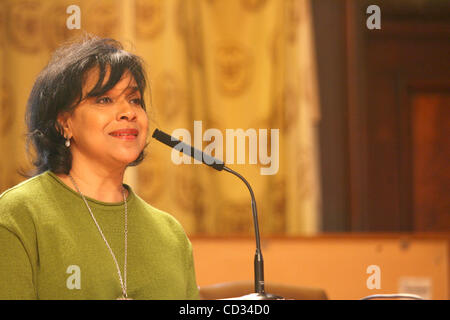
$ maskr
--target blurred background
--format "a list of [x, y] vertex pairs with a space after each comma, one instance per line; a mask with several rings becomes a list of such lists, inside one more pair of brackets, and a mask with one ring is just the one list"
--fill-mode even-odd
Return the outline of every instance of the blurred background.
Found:
[[[394, 1], [338, 0], [74, 0], [1, 0], [0, 7], [0, 193], [24, 180], [15, 170], [31, 166], [25, 152], [25, 132], [24, 113], [28, 96], [36, 77], [58, 45], [85, 32], [122, 41], [126, 49], [144, 58], [150, 82], [150, 90], [147, 98], [153, 126], [169, 133], [178, 128], [186, 128], [193, 134], [193, 120], [202, 120], [203, 130], [216, 127], [225, 135], [225, 129], [279, 129], [279, 171], [273, 175], [260, 175], [260, 168], [268, 165], [234, 164], [229, 166], [247, 178], [255, 191], [263, 236], [297, 239], [307, 236], [325, 237], [324, 248], [337, 243], [348, 233], [364, 233], [363, 240], [368, 241], [367, 232], [387, 233], [394, 244], [389, 257], [396, 256], [408, 249], [414, 236], [398, 241], [396, 234], [411, 235], [424, 232], [447, 239], [450, 231], [450, 1], [442, 0], [398, 0]], [[250, 199], [246, 186], [232, 176], [200, 165], [174, 165], [170, 159], [171, 150], [155, 141], [151, 141], [146, 159], [139, 167], [127, 169], [126, 182], [147, 202], [175, 216], [198, 247], [199, 273], [206, 273], [211, 264], [202, 265], [201, 256], [214, 239], [233, 236], [242, 245], [253, 234]], [[449, 280], [449, 241], [431, 259], [440, 272], [430, 271], [423, 264], [409, 274], [430, 275], [436, 291], [436, 282], [444, 283], [437, 295], [448, 296]], [[340, 297], [334, 274], [326, 282], [316, 265], [330, 264], [321, 259], [315, 264], [309, 260], [311, 269], [294, 269], [290, 275], [300, 283], [325, 286], [332, 298]], [[382, 255], [384, 246], [378, 236], [367, 247], [353, 248], [359, 238], [352, 237], [344, 252], [350, 260], [361, 256], [351, 251]], [[75, 4], [81, 8], [81, 30], [68, 30], [66, 7]], [[381, 29], [368, 29], [366, 7], [376, 4], [381, 9]], [[432, 250], [422, 246], [409, 263], [421, 262]], [[312, 260], [321, 249], [308, 247], [301, 251]], [[199, 275], [200, 284], [218, 281], [217, 276], [206, 279]], [[247, 278], [251, 272], [249, 254], [249, 269], [233, 278]], [[362, 269], [360, 288], [365, 286], [366, 269]], [[300, 281], [298, 274], [309, 270], [316, 275], [306, 273]], [[269, 270], [269, 274], [276, 278], [281, 272]], [[350, 274], [357, 272], [350, 268], [342, 272]], [[355, 289], [353, 297], [364, 293]], [[399, 263], [388, 260], [392, 267]]]

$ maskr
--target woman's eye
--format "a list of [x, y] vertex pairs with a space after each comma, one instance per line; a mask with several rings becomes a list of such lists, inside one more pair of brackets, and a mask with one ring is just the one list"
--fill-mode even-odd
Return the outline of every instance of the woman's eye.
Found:
[[105, 104], [110, 103], [112, 102], [111, 98], [107, 97], [102, 97], [96, 100], [96, 102], [100, 104]]
[[130, 101], [130, 102], [137, 105], [142, 106], [142, 100], [140, 98], [136, 98], [131, 100]]

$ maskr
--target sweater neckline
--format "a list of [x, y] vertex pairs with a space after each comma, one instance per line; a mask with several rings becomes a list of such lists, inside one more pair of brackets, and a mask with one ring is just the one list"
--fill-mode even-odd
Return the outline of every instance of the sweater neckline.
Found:
[[[48, 170], [43, 174], [46, 174], [52, 178], [51, 180], [57, 183], [72, 194], [73, 195], [82, 200], [82, 198], [80, 194], [65, 184], [56, 174], [49, 170]], [[123, 206], [125, 202], [124, 201], [116, 202], [104, 202], [84, 195], [85, 199], [89, 202], [105, 207], [108, 207]], [[126, 200], [128, 205], [130, 204], [135, 197], [135, 195], [131, 187], [124, 183], [122, 184], [128, 191], [128, 196]]]

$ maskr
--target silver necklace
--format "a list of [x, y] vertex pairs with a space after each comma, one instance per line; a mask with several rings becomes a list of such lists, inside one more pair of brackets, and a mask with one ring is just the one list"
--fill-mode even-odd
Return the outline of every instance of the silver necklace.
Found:
[[115, 256], [106, 238], [93, 214], [91, 209], [83, 194], [82, 194], [77, 185], [72, 177], [69, 172], [68, 175], [72, 181], [75, 187], [80, 194], [84, 201], [89, 211], [91, 216], [101, 235], [113, 259], [116, 266], [122, 291], [122, 297], [119, 297], [118, 300], [131, 300], [127, 294], [127, 203], [124, 188], [122, 191], [125, 207], [124, 242], [125, 240], [124, 253], [124, 277], [122, 277], [119, 265]]

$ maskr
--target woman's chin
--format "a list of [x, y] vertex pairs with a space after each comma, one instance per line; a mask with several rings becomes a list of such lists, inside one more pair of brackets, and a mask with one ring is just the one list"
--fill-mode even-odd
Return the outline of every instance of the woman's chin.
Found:
[[138, 153], [134, 156], [135, 155], [131, 156], [129, 154], [126, 156], [118, 157], [114, 157], [114, 160], [116, 160], [116, 162], [122, 164], [120, 165], [126, 166], [131, 163], [135, 161], [139, 156], [139, 153]]

